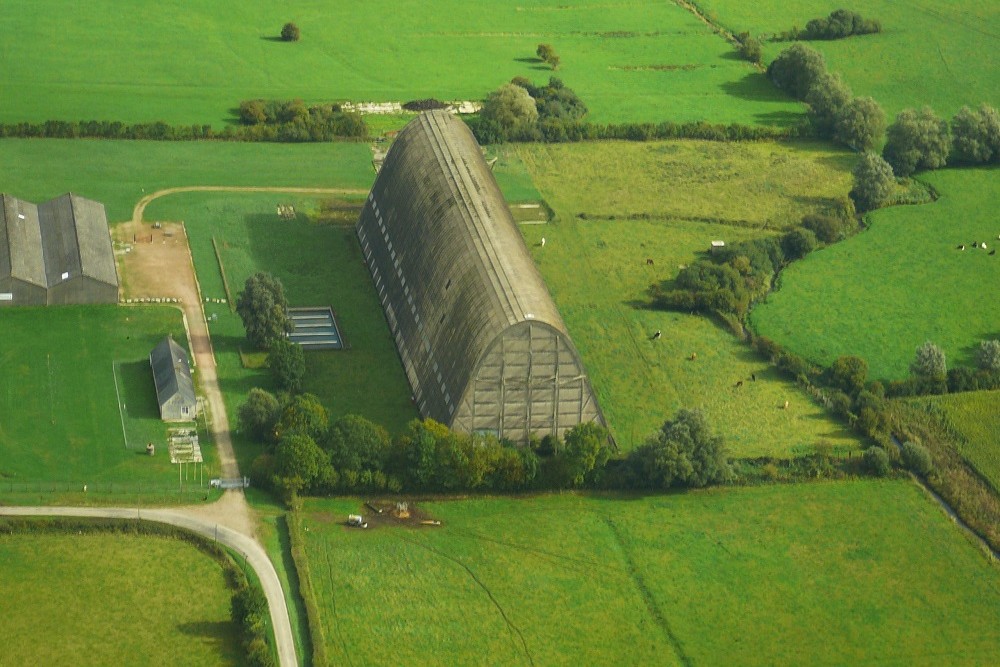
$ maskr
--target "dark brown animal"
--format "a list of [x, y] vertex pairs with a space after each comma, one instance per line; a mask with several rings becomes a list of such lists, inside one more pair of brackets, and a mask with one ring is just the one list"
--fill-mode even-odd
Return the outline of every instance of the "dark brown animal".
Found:
[[734, 388], [739, 388], [743, 386], [743, 382], [742, 380], [735, 382]]
[[647, 266], [653, 266], [654, 264], [654, 260], [651, 258], [647, 258], [646, 261], [645, 260]]

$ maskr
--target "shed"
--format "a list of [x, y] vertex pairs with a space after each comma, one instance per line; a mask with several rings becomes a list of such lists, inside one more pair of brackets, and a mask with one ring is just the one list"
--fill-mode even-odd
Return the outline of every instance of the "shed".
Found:
[[723, 250], [724, 250], [726, 245], [724, 241], [720, 240], [712, 240], [710, 247], [710, 252], [714, 254]]
[[1, 195], [0, 218], [0, 305], [22, 305], [116, 303], [118, 299], [118, 280], [110, 233], [104, 208], [101, 203], [70, 193], [38, 205], [7, 195]]
[[405, 127], [389, 151], [356, 226], [363, 253], [421, 415], [465, 432], [487, 432], [524, 444], [532, 436], [559, 435], [581, 422], [605, 422], [581, 360], [565, 326], [476, 141], [466, 125], [443, 109], [423, 113]]
[[152, 351], [149, 358], [152, 370], [161, 417], [162, 421], [195, 421], [197, 406], [188, 353], [169, 336], [161, 341]]

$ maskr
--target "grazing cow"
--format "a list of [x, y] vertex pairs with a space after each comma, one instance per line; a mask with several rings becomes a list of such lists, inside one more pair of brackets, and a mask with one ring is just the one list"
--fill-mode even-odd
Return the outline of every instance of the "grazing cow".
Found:
[[546, 243], [546, 241], [545, 237], [542, 237], [540, 243], [541, 247], [544, 247]]
[[653, 334], [652, 339], [655, 340], [660, 338], [662, 334], [660, 330], [655, 330], [657, 331]]
[[966, 247], [963, 243], [962, 245], [957, 246], [957, 249], [961, 250], [965, 250], [965, 246]]
[[987, 245], [984, 241], [981, 245], [982, 250], [983, 249], [987, 249]]
[[654, 264], [654, 260], [651, 258], [647, 258], [645, 261], [646, 265], [649, 266], [653, 266]]
[[789, 401], [787, 400], [784, 402], [783, 409], [787, 410], [789, 406]]
[[756, 376], [753, 372], [751, 375], [751, 381], [756, 381]]
[[689, 361], [693, 361], [697, 359], [697, 353], [695, 352], [693, 353], [692, 353], [688, 359]]
[[740, 380], [735, 383], [734, 388], [739, 388], [743, 386], [743, 382], [744, 381]]

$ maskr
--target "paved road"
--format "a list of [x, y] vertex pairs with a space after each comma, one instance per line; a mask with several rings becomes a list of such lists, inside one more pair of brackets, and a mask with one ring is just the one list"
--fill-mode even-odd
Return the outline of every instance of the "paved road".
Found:
[[0, 515], [17, 516], [49, 516], [133, 519], [139, 518], [180, 527], [211, 539], [215, 539], [245, 556], [247, 563], [253, 568], [261, 582], [268, 604], [275, 636], [280, 666], [285, 667], [298, 667], [292, 630], [280, 581], [273, 566], [261, 545], [252, 538], [219, 524], [190, 516], [181, 510], [167, 509], [108, 508], [84, 507], [0, 507]]

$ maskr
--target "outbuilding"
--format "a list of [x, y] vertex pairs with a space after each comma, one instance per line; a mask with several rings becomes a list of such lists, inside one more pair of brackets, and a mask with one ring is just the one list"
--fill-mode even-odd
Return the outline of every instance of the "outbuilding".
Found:
[[162, 421], [194, 421], [196, 417], [197, 405], [192, 376], [187, 352], [168, 335], [150, 353], [150, 361]]
[[118, 279], [108, 224], [103, 204], [70, 193], [38, 205], [7, 195], [0, 195], [0, 305], [26, 305], [116, 303], [118, 299]]
[[545, 435], [561, 436], [580, 422], [605, 422], [578, 353], [476, 141], [466, 125], [446, 111], [426, 111], [408, 124], [390, 148], [356, 227], [360, 244], [421, 415], [463, 432], [488, 432], [520, 444]]

